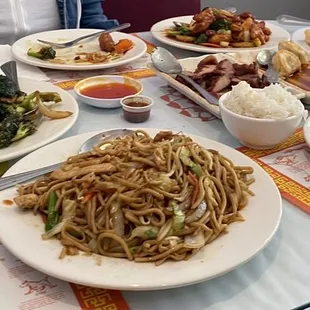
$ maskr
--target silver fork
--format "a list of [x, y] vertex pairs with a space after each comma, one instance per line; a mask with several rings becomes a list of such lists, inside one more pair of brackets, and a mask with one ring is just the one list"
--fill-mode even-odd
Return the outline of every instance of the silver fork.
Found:
[[130, 27], [132, 25], [129, 23], [125, 23], [118, 26], [114, 27], [110, 29], [101, 31], [86, 35], [82, 36], [71, 41], [66, 42], [62, 43], [59, 43], [37, 39], [40, 43], [46, 44], [57, 48], [65, 48], [70, 47], [76, 44], [82, 40], [89, 38], [98, 36], [102, 34], [103, 33], [110, 33], [115, 31], [119, 31]]

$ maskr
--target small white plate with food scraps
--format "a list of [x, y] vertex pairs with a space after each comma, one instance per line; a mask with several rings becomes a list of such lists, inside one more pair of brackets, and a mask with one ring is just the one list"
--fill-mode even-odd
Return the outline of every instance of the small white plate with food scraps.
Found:
[[[80, 42], [72, 47], [66, 48], [54, 48], [56, 54], [56, 58], [51, 60], [44, 60], [26, 55], [30, 48], [38, 51], [45, 45], [36, 41], [39, 39], [59, 43], [70, 41], [82, 36], [100, 31], [95, 29], [64, 29], [33, 34], [22, 38], [13, 44], [12, 48], [12, 52], [15, 58], [20, 61], [34, 66], [52, 69], [65, 70], [90, 70], [110, 68], [123, 65], [136, 60], [143, 56], [147, 49], [146, 44], [140, 39], [132, 35], [120, 32], [112, 32], [111, 36], [115, 44], [122, 40], [128, 40], [132, 42], [132, 48], [124, 53], [109, 53], [101, 51], [99, 43], [98, 36]], [[83, 59], [94, 59], [90, 61]]]
[[62, 101], [56, 104], [52, 104], [54, 110], [71, 112], [72, 114], [66, 118], [58, 119], [50, 119], [43, 117], [36, 130], [33, 134], [11, 144], [8, 147], [0, 149], [0, 163], [11, 159], [18, 158], [56, 140], [65, 134], [75, 123], [78, 117], [79, 111], [78, 103], [77, 102], [72, 95], [58, 87], [46, 82], [32, 80], [24, 78], [19, 78], [19, 85], [21, 90], [26, 93], [30, 94], [36, 91], [45, 92], [57, 92], [60, 96]]
[[[258, 253], [267, 246], [276, 232], [280, 222], [282, 213], [282, 202], [280, 194], [275, 184], [271, 178], [261, 167], [248, 157], [237, 151], [221, 143], [197, 136], [188, 135], [198, 144], [208, 149], [216, 150], [237, 165], [253, 167], [255, 182], [249, 187], [256, 195], [249, 197], [247, 206], [240, 212], [245, 221], [228, 224], [228, 233], [222, 235], [204, 247], [195, 255], [188, 260], [175, 261], [169, 260], [156, 267], [153, 262], [139, 263], [123, 258], [106, 257], [95, 254], [90, 256], [82, 253], [75, 256], [68, 256], [59, 260], [59, 255], [62, 250], [62, 246], [58, 239], [43, 241], [41, 236], [44, 231], [44, 227], [41, 216], [34, 216], [32, 212], [23, 212], [13, 204], [8, 207], [7, 202], [17, 196], [16, 187], [0, 192], [0, 238], [4, 246], [23, 262], [44, 273], [63, 280], [89, 286], [109, 289], [132, 290], [154, 290], [185, 286], [205, 281], [228, 272], [250, 260]], [[89, 133], [64, 139], [44, 147], [26, 156], [12, 167], [5, 175], [11, 175], [20, 172], [41, 167], [66, 160], [69, 156], [77, 154], [81, 144], [97, 133]], [[153, 137], [161, 130], [155, 129], [147, 129], [148, 133]]]
[[159, 41], [168, 45], [187, 50], [196, 51], [202, 53], [225, 53], [251, 51], [255, 51], [267, 49], [272, 49], [277, 48], [279, 41], [285, 41], [290, 39], [290, 34], [283, 28], [272, 23], [266, 22], [266, 27], [270, 29], [272, 33], [271, 33], [269, 42], [266, 43], [258, 47], [245, 48], [227, 47], [219, 48], [221, 47], [212, 47], [204, 46], [197, 44], [181, 42], [166, 36], [166, 30], [174, 26], [174, 22], [181, 23], [191, 23], [193, 16], [183, 16], [181, 17], [176, 17], [167, 19], [159, 22], [152, 26], [151, 31], [152, 35]]

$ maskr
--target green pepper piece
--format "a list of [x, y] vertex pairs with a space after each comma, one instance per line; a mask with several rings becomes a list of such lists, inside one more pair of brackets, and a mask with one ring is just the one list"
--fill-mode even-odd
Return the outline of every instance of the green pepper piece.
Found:
[[57, 201], [57, 197], [56, 193], [52, 191], [53, 192], [50, 192], [48, 200], [48, 215], [47, 222], [45, 225], [45, 230], [46, 232], [49, 231], [57, 225], [59, 218], [59, 214], [56, 210], [55, 212], [55, 208]]

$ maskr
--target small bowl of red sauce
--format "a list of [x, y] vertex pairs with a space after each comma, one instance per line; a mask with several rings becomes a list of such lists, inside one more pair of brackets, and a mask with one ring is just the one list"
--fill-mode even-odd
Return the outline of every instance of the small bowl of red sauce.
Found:
[[128, 77], [120, 76], [108, 75], [106, 76], [97, 76], [84, 79], [77, 83], [74, 88], [78, 100], [86, 104], [100, 108], [116, 108], [121, 106], [120, 100], [125, 97], [132, 95], [136, 95], [140, 94], [143, 90], [142, 84], [138, 81], [134, 79]]
[[135, 123], [139, 123], [147, 121], [149, 119], [151, 111], [151, 108], [154, 103], [153, 99], [149, 97], [141, 95], [135, 95], [131, 96], [127, 96], [121, 100], [121, 104], [123, 109], [124, 118], [129, 122]]

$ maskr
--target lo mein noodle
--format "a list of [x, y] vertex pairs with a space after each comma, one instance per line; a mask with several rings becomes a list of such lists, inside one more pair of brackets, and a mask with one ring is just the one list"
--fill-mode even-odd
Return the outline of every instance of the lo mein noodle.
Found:
[[43, 214], [45, 218], [45, 232], [42, 239], [57, 238], [63, 246], [60, 258], [69, 255], [77, 255], [79, 251], [117, 258], [124, 258], [137, 262], [155, 262], [156, 266], [169, 259], [177, 261], [188, 260], [203, 247], [228, 231], [228, 224], [237, 221], [244, 221], [239, 211], [247, 205], [249, 197], [255, 194], [248, 188], [255, 180], [250, 176], [253, 172], [252, 167], [235, 166], [231, 161], [215, 150], [203, 148], [185, 135], [168, 132], [160, 132], [153, 139], [145, 131], [139, 130], [132, 135], [105, 142], [101, 145], [96, 146], [90, 152], [70, 157], [62, 167], [30, 184], [20, 186], [18, 190], [19, 195], [14, 199], [18, 207]]

